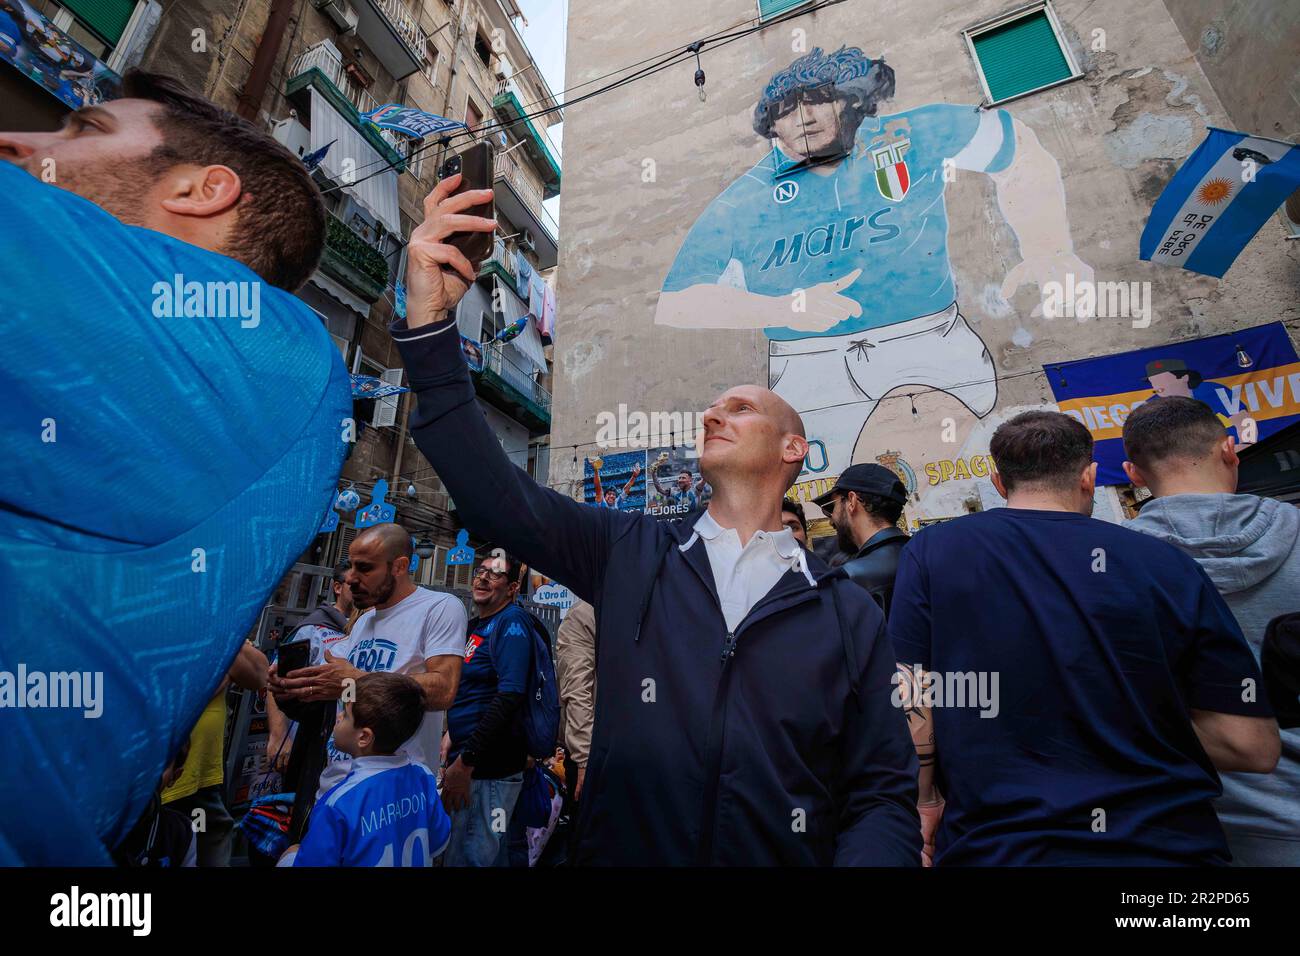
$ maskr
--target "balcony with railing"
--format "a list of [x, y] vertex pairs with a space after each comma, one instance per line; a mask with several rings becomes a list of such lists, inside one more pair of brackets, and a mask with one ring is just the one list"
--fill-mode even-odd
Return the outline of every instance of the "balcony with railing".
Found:
[[558, 253], [558, 225], [543, 203], [543, 195], [529, 179], [511, 152], [501, 152], [494, 159], [495, 198], [498, 209], [510, 222], [520, 227], [528, 226], [534, 249], [540, 269], [548, 269], [556, 265]]
[[415, 16], [402, 0], [322, 0], [312, 0], [313, 6], [330, 18], [340, 30], [355, 30], [355, 34], [394, 78], [399, 80], [421, 69], [427, 36], [419, 26]]
[[350, 289], [366, 301], [373, 303], [379, 299], [388, 282], [389, 270], [387, 259], [340, 219], [332, 214], [327, 214], [327, 226], [326, 241], [320, 264], [321, 270]]
[[539, 381], [541, 370], [527, 370], [519, 366], [509, 355], [510, 347], [502, 343], [489, 343], [483, 347], [483, 371], [478, 375], [480, 383], [496, 395], [485, 395], [499, 405], [504, 401], [504, 410], [536, 432], [549, 430], [551, 420], [551, 394]]
[[524, 146], [544, 182], [544, 198], [551, 198], [559, 194], [561, 182], [560, 152], [550, 139], [541, 120], [527, 117], [529, 98], [509, 79], [501, 79], [492, 105], [501, 115], [504, 121], [513, 125], [515, 131], [524, 142]]
[[355, 126], [382, 155], [400, 169], [405, 148], [401, 136], [389, 130], [381, 130], [362, 120], [359, 114], [377, 109], [380, 105], [368, 91], [353, 80], [345, 70], [342, 58], [331, 42], [323, 41], [302, 52], [292, 63], [286, 88], [287, 97], [303, 112], [303, 105], [297, 97], [309, 86], [317, 88], [336, 110]]
[[521, 292], [517, 289], [518, 279], [514, 253], [499, 236], [495, 236], [492, 251], [487, 258], [481, 262], [478, 276], [482, 280], [495, 274], [513, 291], [522, 298], [526, 299], [526, 291]]

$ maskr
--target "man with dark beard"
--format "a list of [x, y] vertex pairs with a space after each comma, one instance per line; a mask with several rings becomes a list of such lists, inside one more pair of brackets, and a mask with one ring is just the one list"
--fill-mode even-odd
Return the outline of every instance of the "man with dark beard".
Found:
[[[390, 672], [411, 675], [425, 692], [427, 714], [416, 733], [399, 749], [437, 773], [444, 712], [454, 699], [459, 685], [467, 622], [465, 607], [454, 596], [418, 587], [410, 580], [411, 536], [397, 524], [387, 523], [368, 528], [353, 541], [348, 552], [351, 565], [346, 578], [356, 607], [367, 611], [354, 624], [349, 636], [325, 654], [325, 664], [296, 670], [291, 678], [272, 677], [271, 688], [278, 698], [308, 701], [340, 700], [353, 681], [369, 672]], [[332, 737], [329, 744], [329, 762], [319, 778], [318, 798], [346, 776], [353, 758], [337, 749]]]
[[854, 556], [842, 565], [851, 579], [869, 592], [888, 617], [900, 552], [910, 538], [896, 526], [908, 496], [896, 472], [878, 464], [857, 464], [849, 467], [840, 475], [833, 489], [813, 500], [828, 517], [836, 531], [839, 547], [845, 553]]

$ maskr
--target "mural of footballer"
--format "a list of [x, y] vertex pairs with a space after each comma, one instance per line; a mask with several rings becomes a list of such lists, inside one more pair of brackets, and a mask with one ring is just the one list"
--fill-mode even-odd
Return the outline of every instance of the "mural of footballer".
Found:
[[1024, 284], [1092, 280], [1093, 270], [1074, 255], [1059, 168], [1032, 131], [1003, 110], [939, 103], [880, 117], [877, 106], [894, 95], [894, 71], [855, 47], [843, 47], [829, 56], [817, 47], [771, 77], [753, 113], [753, 130], [772, 144], [767, 155], [717, 196], [693, 224], [665, 279], [654, 319], [658, 324], [692, 328], [763, 328], [769, 340], [769, 386], [801, 414], [811, 443], [824, 445], [827, 474], [838, 474], [851, 463], [854, 445], [881, 397], [898, 386], [917, 385], [943, 390], [981, 419], [993, 409], [997, 394], [996, 373], [986, 346], [959, 312], [949, 254], [944, 165], [991, 176], [1004, 219], [1016, 235], [1022, 257], [1002, 281], [1004, 299]]

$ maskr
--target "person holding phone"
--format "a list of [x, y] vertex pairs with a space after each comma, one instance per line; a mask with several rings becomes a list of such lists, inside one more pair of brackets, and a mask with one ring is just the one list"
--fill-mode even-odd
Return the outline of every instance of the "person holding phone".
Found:
[[603, 865], [921, 865], [920, 821], [916, 811], [917, 761], [904, 715], [891, 701], [894, 659], [880, 611], [863, 591], [801, 547], [781, 521], [780, 502], [801, 469], [808, 447], [800, 417], [771, 390], [745, 385], [725, 391], [704, 414], [699, 468], [714, 490], [708, 508], [679, 521], [585, 505], [538, 484], [508, 461], [478, 405], [450, 313], [477, 277], [469, 259], [448, 240], [457, 232], [489, 233], [495, 222], [466, 212], [491, 194], [485, 189], [454, 194], [462, 181], [452, 176], [433, 189], [408, 244], [408, 316], [390, 326], [419, 403], [410, 421], [411, 435], [455, 499], [466, 526], [529, 563], [546, 569], [596, 608], [596, 667], [601, 701], [584, 778], [577, 863]]

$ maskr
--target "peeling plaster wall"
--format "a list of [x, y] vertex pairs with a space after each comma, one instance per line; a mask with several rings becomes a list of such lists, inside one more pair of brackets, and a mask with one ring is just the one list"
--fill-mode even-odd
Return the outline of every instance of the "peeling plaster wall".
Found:
[[[976, 104], [985, 98], [961, 30], [1020, 5], [1002, 0], [917, 0], [904, 4], [854, 1], [803, 16], [703, 55], [708, 100], [698, 101], [689, 62], [567, 109], [559, 296], [564, 310], [557, 332], [553, 446], [551, 482], [562, 489], [581, 474], [581, 457], [563, 446], [594, 440], [597, 413], [618, 408], [692, 412], [735, 383], [767, 383], [768, 342], [761, 330], [678, 329], [653, 324], [662, 283], [690, 226], [715, 197], [768, 150], [749, 126], [757, 95], [770, 76], [795, 58], [793, 30], [806, 30], [806, 49], [857, 45], [891, 65], [898, 80], [888, 113], [933, 103]], [[1210, 125], [1232, 126], [1223, 105], [1163, 4], [1122, 0], [1058, 0], [1053, 4], [1084, 78], [1004, 104], [1009, 114], [1030, 128], [1059, 167], [1074, 251], [1102, 280], [1151, 283], [1152, 326], [1135, 330], [1128, 319], [1048, 319], [1033, 314], [1041, 299], [1037, 286], [1022, 286], [1004, 300], [1001, 289], [1008, 272], [1024, 258], [988, 175], [960, 172], [947, 189], [948, 248], [962, 313], [987, 346], [999, 380], [996, 408], [979, 429], [1009, 410], [1053, 401], [1041, 364], [1139, 348], [1299, 316], [1300, 242], [1286, 242], [1280, 221], [1268, 221], [1222, 281], [1137, 261], [1138, 241], [1152, 203]], [[631, 0], [571, 0], [565, 87], [580, 85], [647, 56], [752, 19], [753, 0], [662, 0], [652, 20]], [[881, 453], [902, 450], [920, 476], [927, 462], [953, 456], [977, 430], [973, 422], [960, 423], [954, 443], [940, 440], [940, 423], [963, 410], [947, 393], [930, 392], [909, 400], [901, 387], [880, 403], [861, 436], [854, 460], [874, 461]], [[1093, 49], [1098, 30], [1105, 30], [1104, 49]]]

